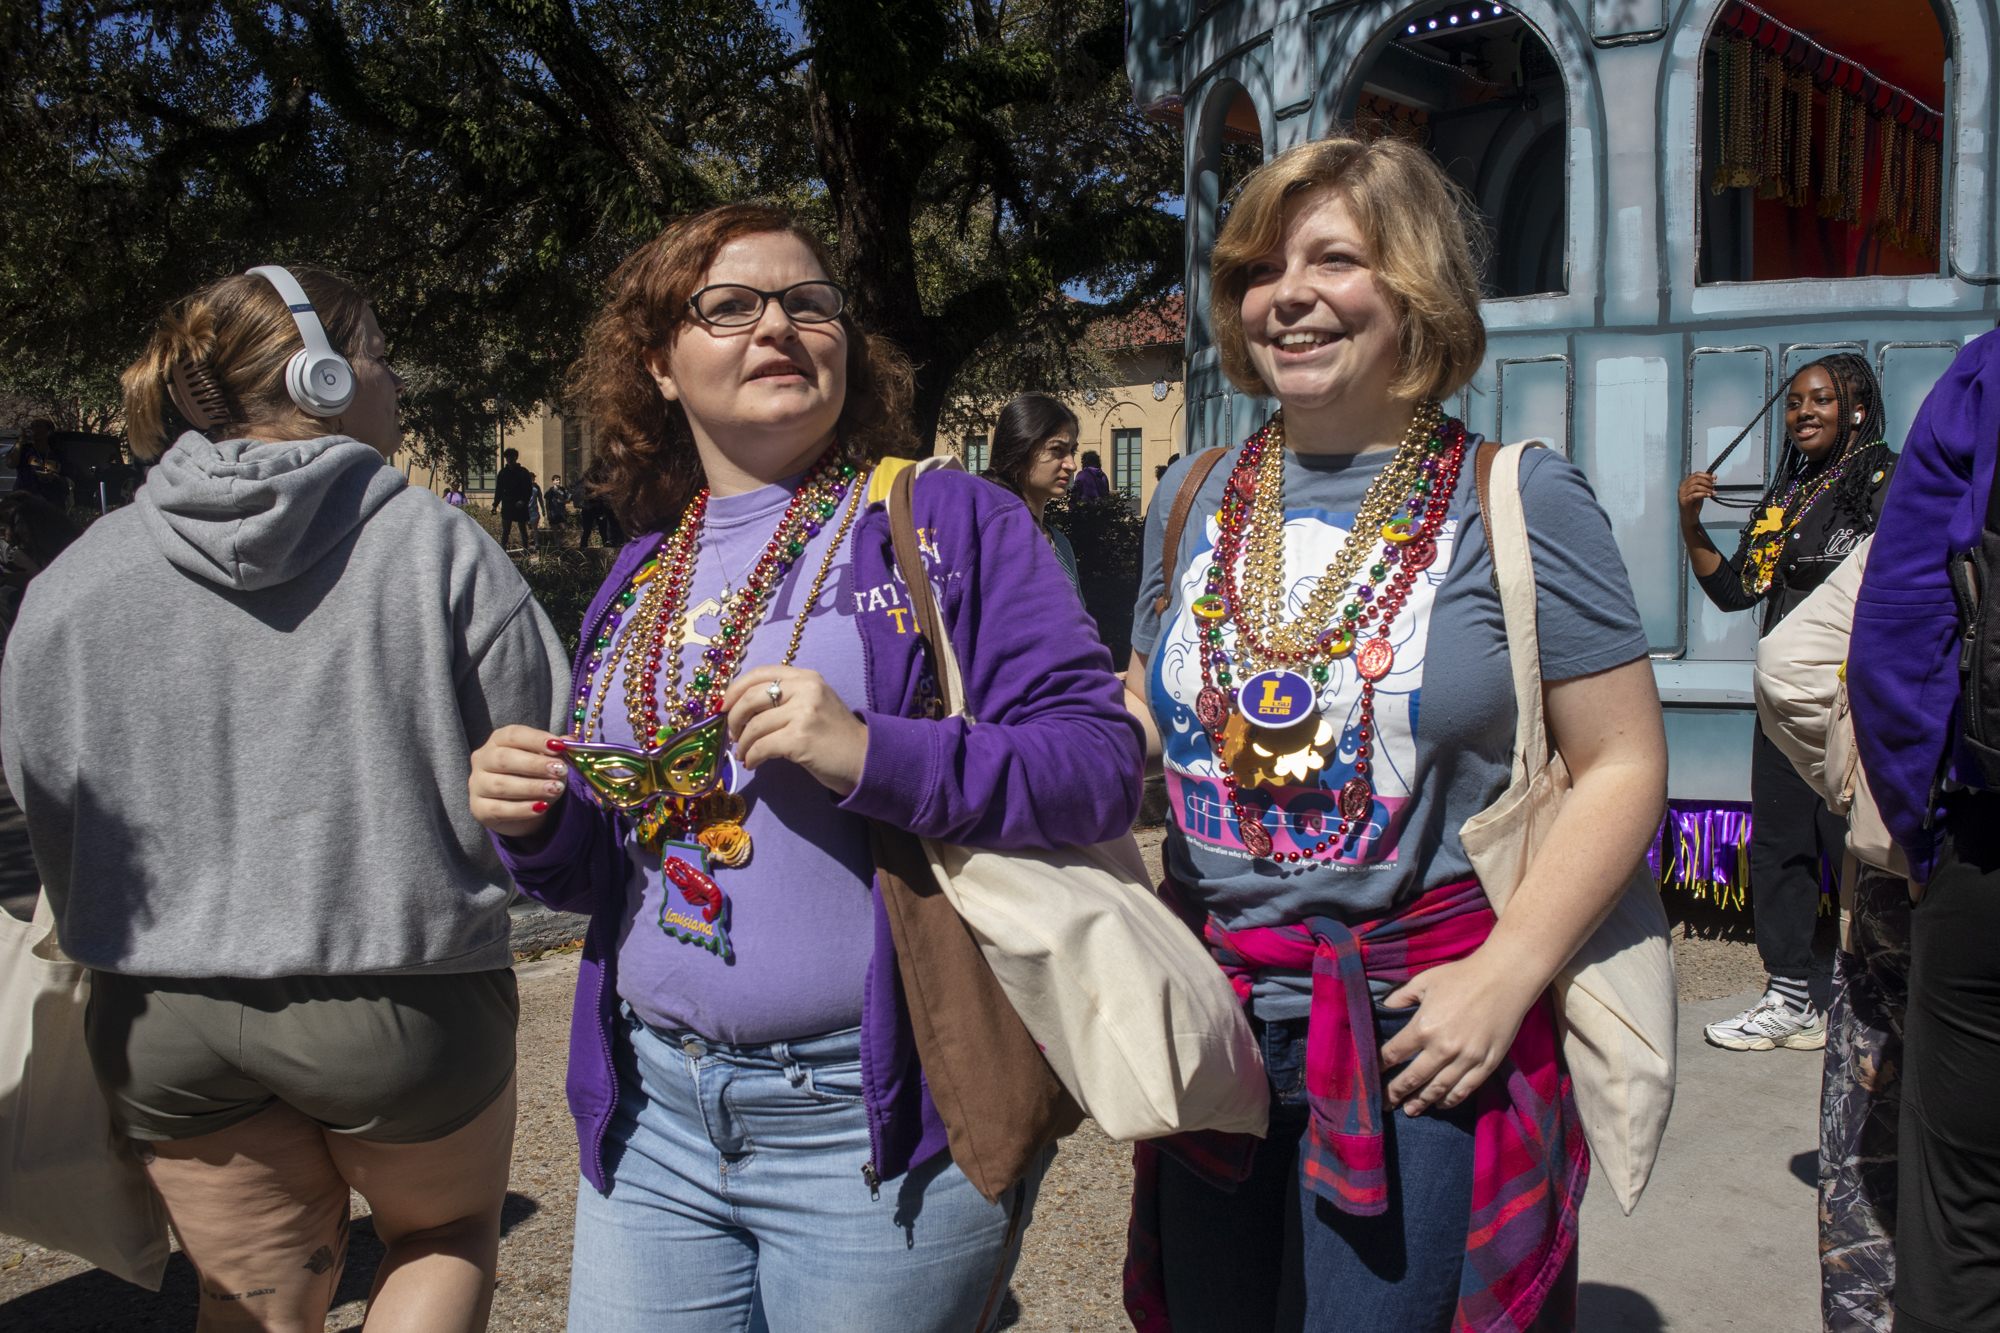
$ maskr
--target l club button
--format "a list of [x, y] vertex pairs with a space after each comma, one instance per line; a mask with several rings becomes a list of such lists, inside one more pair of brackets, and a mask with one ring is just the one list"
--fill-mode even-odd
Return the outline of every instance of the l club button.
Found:
[[1237, 700], [1239, 709], [1251, 723], [1268, 728], [1284, 728], [1303, 720], [1315, 710], [1316, 694], [1309, 682], [1297, 673], [1281, 670], [1271, 670], [1252, 676], [1238, 689]]

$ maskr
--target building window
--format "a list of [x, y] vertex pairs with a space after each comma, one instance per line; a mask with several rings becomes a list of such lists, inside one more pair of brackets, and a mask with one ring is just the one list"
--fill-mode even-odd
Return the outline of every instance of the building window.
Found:
[[1938, 272], [1946, 178], [1944, 97], [1947, 45], [1935, 13], [1925, 0], [1873, 0], [1864, 11], [1832, 13], [1812, 0], [1765, 0], [1760, 8], [1732, 1], [1723, 5], [1704, 49], [1698, 179], [1702, 206], [1698, 282], [1922, 275]]
[[1139, 496], [1142, 482], [1143, 450], [1143, 433], [1139, 428], [1115, 429], [1112, 433], [1112, 485], [1120, 494], [1135, 498]]
[[1355, 133], [1365, 139], [1393, 136], [1425, 147], [1477, 204], [1492, 237], [1486, 286], [1490, 296], [1508, 298], [1568, 290], [1566, 91], [1560, 65], [1541, 35], [1506, 4], [1479, 4], [1407, 13], [1365, 73], [1353, 114]]
[[989, 450], [988, 437], [982, 434], [964, 436], [963, 447], [963, 460], [966, 470], [973, 475], [979, 475], [985, 472], [989, 463]]
[[473, 492], [489, 492], [494, 489], [497, 472], [497, 450], [495, 446], [482, 441], [473, 445], [469, 452], [466, 490]]

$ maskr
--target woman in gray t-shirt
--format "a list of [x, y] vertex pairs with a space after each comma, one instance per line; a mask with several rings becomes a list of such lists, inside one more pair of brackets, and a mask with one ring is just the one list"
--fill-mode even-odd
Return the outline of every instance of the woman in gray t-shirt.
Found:
[[[1248, 1164], [1208, 1161], [1200, 1174], [1171, 1154], [1141, 1147], [1135, 1257], [1127, 1304], [1164, 1306], [1175, 1324], [1219, 1330], [1272, 1328], [1285, 1290], [1305, 1290], [1306, 1326], [1407, 1333], [1490, 1326], [1479, 1312], [1504, 1309], [1518, 1327], [1565, 1328], [1574, 1315], [1576, 1212], [1589, 1166], [1547, 995], [1552, 978], [1618, 899], [1664, 808], [1665, 743], [1645, 637], [1611, 529], [1580, 471], [1553, 454], [1531, 450], [1519, 470], [1536, 577], [1547, 727], [1576, 780], [1560, 820], [1497, 923], [1460, 844], [1459, 827], [1507, 789], [1516, 719], [1505, 626], [1472, 485], [1480, 441], [1437, 409], [1477, 368], [1485, 350], [1467, 216], [1459, 195], [1424, 151], [1402, 142], [1333, 139], [1291, 149], [1246, 180], [1216, 247], [1210, 317], [1225, 370], [1244, 393], [1276, 399], [1283, 410], [1239, 447], [1187, 459], [1166, 474], [1150, 515], [1127, 695], [1165, 769], [1172, 822], [1165, 855], [1170, 882], [1249, 1001], [1273, 1085], [1272, 1131]], [[1168, 552], [1168, 513], [1188, 487], [1192, 502]], [[1216, 1187], [1215, 1175], [1246, 1176], [1232, 1193]]]

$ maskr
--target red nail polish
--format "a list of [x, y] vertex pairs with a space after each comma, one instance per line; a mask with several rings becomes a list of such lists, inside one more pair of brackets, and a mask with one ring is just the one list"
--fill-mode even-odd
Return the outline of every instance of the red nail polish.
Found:
[[532, 806], [534, 813], [542, 813], [547, 811], [549, 807], [547, 801], [536, 801]]
[[545, 744], [549, 751], [559, 754], [566, 752], [567, 744], [564, 739], [551, 737]]

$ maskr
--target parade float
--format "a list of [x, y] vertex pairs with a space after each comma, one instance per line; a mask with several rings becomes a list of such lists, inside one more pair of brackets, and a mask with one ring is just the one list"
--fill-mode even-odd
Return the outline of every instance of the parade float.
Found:
[[[1677, 521], [1676, 486], [1691, 471], [1708, 468], [1796, 368], [1834, 350], [1864, 354], [1883, 383], [1889, 443], [1898, 449], [1923, 398], [1966, 340], [1994, 329], [2000, 301], [1992, 81], [2000, 8], [1993, 0], [1550, 0], [1408, 4], [1344, 0], [1130, 0], [1127, 62], [1138, 105], [1186, 130], [1187, 450], [1239, 442], [1265, 420], [1271, 404], [1239, 394], [1224, 377], [1207, 326], [1209, 256], [1232, 183], [1250, 163], [1339, 127], [1409, 137], [1431, 150], [1485, 214], [1492, 240], [1485, 364], [1448, 409], [1489, 438], [1545, 438], [1585, 470], [1612, 521], [1648, 630], [1671, 749], [1670, 812], [1653, 859], [1663, 884], [1739, 907], [1746, 891], [1755, 618], [1718, 613], [1693, 585]], [[1754, 498], [1767, 484], [1783, 443], [1781, 418], [1766, 414], [1717, 474], [1725, 498]], [[1712, 506], [1702, 515], [1719, 548], [1734, 549], [1745, 511]]]

